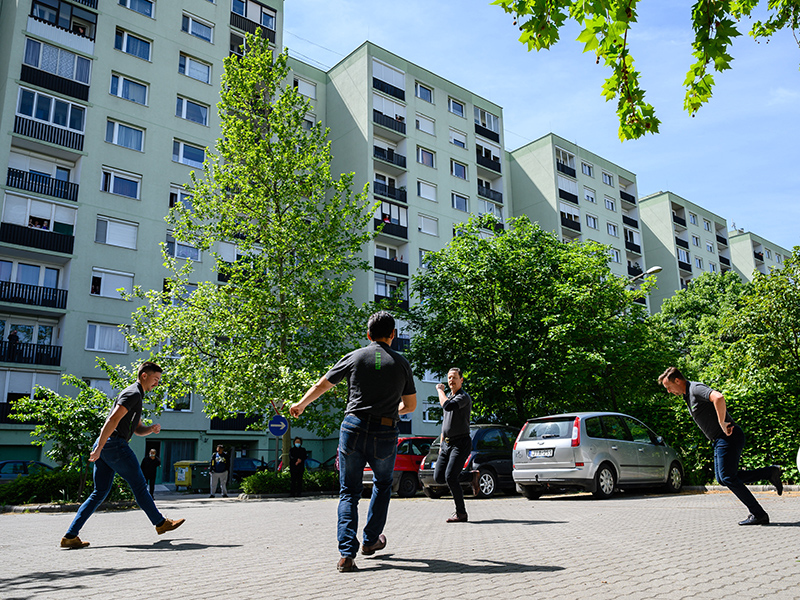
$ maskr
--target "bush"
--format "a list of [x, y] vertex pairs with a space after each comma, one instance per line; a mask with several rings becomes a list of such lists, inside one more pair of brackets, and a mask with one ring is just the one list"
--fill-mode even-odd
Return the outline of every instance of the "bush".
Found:
[[[290, 492], [290, 473], [286, 471], [278, 472], [262, 471], [243, 479], [241, 485], [242, 492], [246, 494], [274, 494]], [[305, 471], [303, 481], [303, 491], [337, 491], [339, 487], [339, 472], [321, 471], [311, 472]]]
[[[73, 471], [59, 471], [44, 471], [37, 474], [18, 478], [0, 487], [0, 505], [48, 504], [52, 503], [83, 502], [92, 491], [92, 480], [88, 479], [82, 496], [78, 498], [78, 492], [80, 481], [80, 473]], [[111, 492], [106, 500], [108, 502], [116, 502], [133, 500], [133, 495], [127, 483], [117, 475], [112, 486]]]

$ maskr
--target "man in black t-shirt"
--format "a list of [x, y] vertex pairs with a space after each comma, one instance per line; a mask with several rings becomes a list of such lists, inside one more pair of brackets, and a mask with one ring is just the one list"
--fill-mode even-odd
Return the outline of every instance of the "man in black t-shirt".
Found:
[[161, 425], [144, 426], [141, 421], [143, 393], [153, 390], [160, 381], [162, 368], [153, 362], [144, 362], [138, 369], [137, 381], [119, 394], [102, 428], [88, 460], [94, 463], [94, 489], [87, 500], [82, 504], [60, 544], [62, 548], [74, 549], [87, 547], [90, 543], [81, 541], [78, 534], [84, 524], [110, 493], [115, 474], [119, 475], [128, 482], [138, 504], [155, 527], [159, 535], [183, 525], [184, 519], [174, 520], [165, 518], [158, 510], [147, 488], [147, 484], [139, 463], [128, 443], [133, 434], [144, 436], [161, 431]]
[[745, 442], [744, 432], [733, 420], [727, 411], [725, 400], [722, 394], [699, 382], [687, 381], [677, 368], [671, 366], [658, 378], [658, 382], [669, 392], [683, 397], [693, 419], [704, 434], [712, 443], [714, 450], [715, 474], [717, 481], [729, 488], [740, 501], [746, 505], [751, 514], [738, 525], [765, 525], [770, 523], [768, 515], [755, 498], [745, 484], [768, 479], [776, 488], [778, 495], [782, 494], [781, 468], [777, 465], [751, 470], [739, 470], [739, 463]]
[[402, 355], [391, 349], [390, 345], [396, 334], [394, 317], [382, 310], [369, 318], [367, 336], [372, 343], [346, 355], [324, 376], [305, 393], [302, 399], [290, 408], [291, 417], [298, 418], [309, 404], [345, 378], [348, 382], [348, 401], [340, 431], [339, 454], [340, 480], [340, 498], [338, 514], [338, 538], [341, 557], [337, 565], [339, 572], [355, 571], [354, 559], [359, 549], [357, 538], [357, 505], [361, 495], [363, 469], [368, 463], [373, 472], [373, 488], [368, 519], [363, 531], [362, 555], [370, 555], [386, 547], [386, 538], [383, 534], [391, 492], [398, 434], [397, 423], [400, 414], [411, 413], [416, 407], [416, 392], [410, 365]]
[[224, 498], [228, 497], [226, 484], [228, 479], [230, 467], [230, 458], [229, 454], [224, 452], [224, 448], [222, 444], [218, 444], [216, 450], [212, 455], [210, 463], [210, 497], [214, 498], [218, 486], [220, 487]]

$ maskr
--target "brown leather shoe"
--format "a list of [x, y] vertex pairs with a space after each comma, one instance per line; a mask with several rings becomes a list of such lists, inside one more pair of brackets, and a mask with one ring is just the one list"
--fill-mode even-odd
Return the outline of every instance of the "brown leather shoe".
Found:
[[341, 557], [337, 564], [337, 570], [340, 572], [351, 572], [357, 569], [353, 558], [349, 557]]
[[172, 520], [167, 517], [161, 525], [156, 526], [156, 530], [159, 535], [178, 528], [185, 522], [185, 519]]
[[89, 542], [83, 542], [80, 538], [76, 536], [77, 537], [69, 539], [63, 536], [60, 543], [60, 548], [77, 549], [84, 548], [90, 546]]
[[463, 514], [455, 513], [445, 521], [449, 523], [468, 522], [468, 517], [467, 513], [461, 513]]
[[381, 534], [378, 539], [376, 543], [370, 546], [362, 546], [361, 553], [368, 556], [374, 554], [376, 551], [384, 549], [386, 547], [387, 541], [385, 535]]

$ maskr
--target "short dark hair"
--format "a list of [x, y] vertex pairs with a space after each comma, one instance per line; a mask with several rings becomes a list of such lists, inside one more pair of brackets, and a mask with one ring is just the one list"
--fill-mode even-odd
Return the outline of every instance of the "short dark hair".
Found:
[[448, 373], [453, 371], [457, 373], [461, 379], [462, 377], [463, 379], [463, 374], [461, 368], [457, 367], [451, 367], [448, 371]]
[[139, 367], [137, 373], [137, 378], [140, 377], [144, 373], [162, 373], [163, 371], [159, 365], [154, 362], [148, 361], [144, 361]]
[[675, 367], [669, 367], [658, 377], [657, 382], [662, 385], [663, 385], [664, 380], [673, 381], [677, 379], [686, 380], [682, 373]]
[[300, 436], [296, 436], [293, 441], [296, 442], [297, 440], [301, 440], [300, 441], [302, 445], [302, 441], [303, 441], [301, 437]]
[[391, 336], [395, 328], [395, 321], [392, 315], [386, 311], [379, 311], [370, 316], [368, 320], [368, 332], [371, 339], [384, 339]]

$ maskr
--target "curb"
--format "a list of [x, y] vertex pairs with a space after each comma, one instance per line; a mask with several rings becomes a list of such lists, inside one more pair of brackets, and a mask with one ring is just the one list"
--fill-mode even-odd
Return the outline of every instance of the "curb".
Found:
[[[707, 486], [685, 486], [681, 489], [688, 491], [710, 492], [715, 491], [729, 491], [727, 487], [718, 485], [709, 485]], [[752, 492], [775, 492], [775, 487], [771, 485], [747, 485], [746, 487]], [[783, 487], [784, 492], [800, 492], [800, 485], [785, 485]]]
[[[76, 512], [82, 504], [74, 503], [69, 504], [15, 505], [6, 505], [0, 506], [0, 513], [31, 513], [35, 512], [48, 513], [59, 513]], [[103, 503], [98, 507], [97, 511], [121, 510], [138, 508], [138, 504], [134, 501], [126, 501], [122, 502]]]

